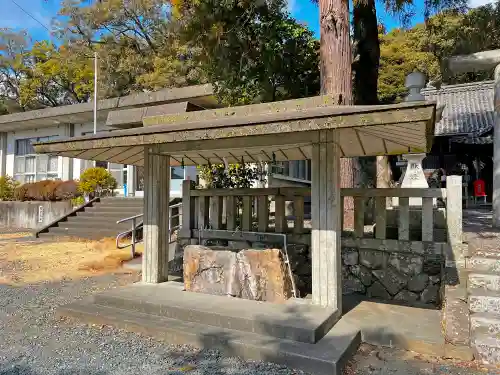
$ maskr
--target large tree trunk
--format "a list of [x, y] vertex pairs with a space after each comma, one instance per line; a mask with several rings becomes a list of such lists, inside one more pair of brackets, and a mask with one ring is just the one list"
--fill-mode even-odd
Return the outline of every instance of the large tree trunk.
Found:
[[[349, 32], [350, 27], [349, 18], [349, 8], [347, 0], [319, 0], [320, 28], [320, 61], [321, 83], [321, 93], [333, 96], [337, 105], [352, 105], [352, 73], [351, 69], [352, 61], [352, 55]], [[341, 166], [340, 177], [341, 187], [355, 187], [355, 179], [359, 171], [357, 159], [347, 158], [341, 159]], [[353, 199], [345, 199], [344, 224], [345, 227], [352, 227], [353, 223]]]
[[354, 69], [354, 82], [355, 104], [360, 105], [374, 105], [378, 104], [378, 75], [380, 55], [380, 48], [378, 32], [378, 25], [375, 4], [375, 0], [356, 0], [354, 3], [353, 15], [354, 31], [355, 60], [353, 65]]
[[[378, 24], [375, 5], [375, 0], [356, 0], [354, 4], [353, 14], [354, 32], [355, 60], [353, 65], [354, 71], [354, 84], [355, 104], [360, 105], [374, 105], [378, 104], [378, 75], [380, 56], [380, 46], [378, 32]], [[365, 185], [375, 185], [379, 188], [386, 188], [390, 187], [391, 175], [390, 165], [387, 156], [377, 156], [376, 164], [376, 181], [363, 181]], [[369, 176], [374, 174], [362, 170], [362, 176]]]

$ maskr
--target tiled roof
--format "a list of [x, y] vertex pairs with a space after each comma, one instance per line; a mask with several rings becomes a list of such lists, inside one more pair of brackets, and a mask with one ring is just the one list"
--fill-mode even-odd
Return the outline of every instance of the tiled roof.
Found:
[[493, 137], [492, 135], [489, 135], [480, 137], [474, 136], [465, 136], [455, 137], [451, 140], [454, 142], [459, 143], [469, 144], [482, 145], [492, 144], [493, 142]]
[[492, 129], [495, 122], [493, 96], [494, 98], [494, 81], [484, 81], [482, 82], [443, 86], [439, 89], [427, 88], [421, 91], [427, 100], [436, 100], [438, 104], [445, 104], [442, 120], [436, 124], [435, 135], [448, 135], [472, 133], [473, 136], [478, 136]]

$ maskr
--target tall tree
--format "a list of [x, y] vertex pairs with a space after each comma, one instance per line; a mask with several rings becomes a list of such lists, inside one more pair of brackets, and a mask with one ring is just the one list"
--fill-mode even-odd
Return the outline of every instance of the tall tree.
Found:
[[380, 32], [381, 50], [378, 96], [382, 103], [392, 103], [404, 100], [406, 89], [404, 85], [406, 75], [416, 69], [426, 74], [429, 80], [437, 86], [443, 81], [448, 84], [454, 84], [479, 81], [492, 78], [493, 71], [442, 76], [442, 61], [448, 57], [459, 54], [467, 54], [483, 50], [500, 48], [500, 2], [473, 9], [464, 14], [456, 11], [446, 11], [431, 17], [426, 24], [419, 24], [410, 29], [397, 29], [385, 34]]
[[319, 65], [318, 45], [310, 30], [299, 24], [286, 13], [283, 0], [275, 0], [258, 2], [250, 0], [198, 1], [179, 0], [175, 3], [174, 12], [180, 24], [183, 37], [190, 46], [201, 48], [200, 60], [216, 90], [216, 94], [222, 102], [230, 105], [247, 104], [255, 101], [266, 102], [314, 95], [319, 92]]
[[21, 111], [27, 109], [26, 104], [21, 103], [20, 85], [24, 76], [29, 73], [28, 67], [29, 53], [29, 40], [26, 31], [16, 32], [10, 29], [5, 28], [0, 30], [0, 114]]
[[91, 60], [87, 58], [81, 58], [70, 50], [64, 46], [58, 48], [49, 41], [36, 42], [30, 51], [30, 74], [24, 77], [20, 85], [20, 90], [21, 102], [30, 105], [34, 105], [38, 103], [45, 107], [50, 106], [57, 106], [71, 104], [88, 101], [93, 90], [93, 78], [94, 74]]
[[[315, 0], [318, 4], [319, 8], [320, 30], [320, 61], [321, 83], [321, 93], [333, 96], [335, 101], [339, 105], [349, 105], [353, 104], [352, 91], [352, 53], [350, 35], [349, 4], [348, 0]], [[341, 187], [355, 187], [360, 173], [359, 160], [355, 158], [341, 158], [340, 173]], [[344, 203], [345, 210], [344, 215], [344, 225], [352, 227], [354, 218], [353, 214], [354, 204], [353, 199], [346, 199]]]
[[114, 0], [101, 1], [75, 0], [65, 0], [54, 25], [59, 36], [68, 42], [72, 49], [83, 57], [92, 56], [94, 51], [98, 51], [99, 55], [100, 86], [99, 91], [100, 97], [110, 97], [127, 94], [133, 91], [152, 90], [174, 86], [182, 86], [203, 83], [207, 80], [194, 59], [185, 57], [197, 51], [186, 51], [186, 47], [180, 43], [175, 28], [175, 24], [171, 22], [171, 9], [164, 0], [136, 0], [132, 1]]

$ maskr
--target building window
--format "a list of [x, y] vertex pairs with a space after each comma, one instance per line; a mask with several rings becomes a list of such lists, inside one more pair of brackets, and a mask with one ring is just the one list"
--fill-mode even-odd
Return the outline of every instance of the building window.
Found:
[[41, 142], [45, 142], [56, 139], [59, 136], [50, 136], [48, 137], [42, 137], [26, 139], [20, 139], [15, 141], [14, 178], [21, 183], [27, 183], [49, 179], [58, 179], [58, 156], [38, 155], [34, 153], [33, 143]]
[[184, 169], [181, 167], [171, 167], [171, 179], [179, 179], [184, 180]]
[[311, 181], [311, 160], [297, 160], [295, 161], [287, 161], [279, 162], [272, 166], [271, 173], [275, 174], [278, 178], [281, 176], [286, 178], [290, 178]]

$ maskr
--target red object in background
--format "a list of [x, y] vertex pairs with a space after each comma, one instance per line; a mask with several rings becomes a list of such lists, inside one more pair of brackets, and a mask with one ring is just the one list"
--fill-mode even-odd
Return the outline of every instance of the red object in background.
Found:
[[484, 197], [486, 196], [485, 189], [485, 182], [482, 180], [478, 179], [473, 182], [474, 192], [475, 197]]

